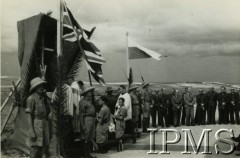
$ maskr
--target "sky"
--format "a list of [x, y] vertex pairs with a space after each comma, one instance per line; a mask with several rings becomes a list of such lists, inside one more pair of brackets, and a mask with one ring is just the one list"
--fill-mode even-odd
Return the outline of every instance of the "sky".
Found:
[[[133, 71], [135, 81], [141, 81], [140, 76], [140, 71], [146, 81], [155, 82], [193, 82], [212, 81], [232, 83], [240, 83], [240, 1], [238, 0], [145, 0], [70, 0], [66, 2], [68, 7], [72, 12], [75, 18], [83, 28], [90, 30], [95, 25], [96, 29], [92, 37], [92, 41], [102, 52], [104, 57], [107, 61], [103, 66], [104, 79], [108, 82], [121, 81], [127, 81], [124, 72], [126, 69], [126, 50], [127, 46], [126, 37], [126, 32], [129, 32], [129, 36], [138, 43], [145, 47], [168, 57], [158, 61], [151, 59], [139, 59], [130, 61]], [[17, 21], [24, 19], [37, 14], [41, 12], [45, 13], [49, 10], [53, 11], [52, 17], [58, 18], [59, 12], [59, 0], [26, 0], [22, 1], [16, 0], [2, 0], [1, 11], [1, 53], [17, 53], [18, 38], [17, 33]], [[83, 72], [79, 79], [87, 80], [87, 75]]]

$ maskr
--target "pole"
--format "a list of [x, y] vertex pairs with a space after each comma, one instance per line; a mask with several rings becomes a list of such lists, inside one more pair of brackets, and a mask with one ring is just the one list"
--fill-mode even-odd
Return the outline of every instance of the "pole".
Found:
[[129, 60], [129, 56], [128, 43], [128, 35], [129, 35], [127, 31], [126, 34], [126, 47], [127, 45], [126, 50], [126, 56], [127, 68], [127, 72], [126, 70], [127, 74], [127, 79], [129, 79], [129, 73], [130, 65]]
[[92, 86], [92, 82], [91, 77], [90, 70], [88, 70], [89, 81], [91, 88]]

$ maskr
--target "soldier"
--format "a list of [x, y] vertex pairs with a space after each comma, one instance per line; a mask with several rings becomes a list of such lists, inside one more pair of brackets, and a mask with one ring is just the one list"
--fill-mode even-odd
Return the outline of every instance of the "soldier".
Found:
[[167, 127], [169, 126], [168, 121], [168, 109], [169, 109], [168, 107], [169, 103], [168, 96], [167, 96], [165, 88], [162, 88], [161, 90], [161, 94], [159, 94], [159, 98], [158, 113], [158, 122], [161, 127]]
[[[193, 126], [195, 125], [194, 118], [194, 109], [195, 99], [192, 93], [191, 92], [189, 86], [188, 88], [184, 90], [188, 91], [184, 94], [184, 103], [185, 111], [186, 119], [185, 121], [187, 122], [185, 122], [187, 126], [191, 126], [189, 125]], [[191, 125], [190, 123], [191, 121]]]
[[107, 105], [108, 99], [107, 101], [107, 97], [103, 96], [99, 98], [99, 104], [101, 107], [101, 108], [97, 116], [97, 120], [96, 137], [96, 143], [98, 144], [98, 148], [100, 153], [106, 153], [108, 150], [106, 145], [105, 145], [108, 139], [108, 134], [110, 122], [111, 117], [111, 113]]
[[143, 131], [141, 131], [145, 133], [147, 132], [147, 128], [149, 128], [150, 115], [150, 111], [151, 97], [149, 93], [149, 83], [143, 83], [142, 89], [143, 89], [142, 99], [143, 109]]
[[79, 103], [79, 114], [81, 117], [81, 123], [82, 133], [81, 137], [83, 141], [83, 147], [84, 157], [92, 158], [93, 156], [90, 155], [90, 141], [93, 141], [95, 137], [95, 108], [92, 101], [94, 88], [92, 87], [87, 89], [82, 92], [81, 96], [83, 96]]
[[137, 94], [136, 92], [138, 98], [139, 104], [139, 110], [138, 123], [138, 128], [142, 128], [142, 99], [141, 101], [142, 94], [141, 89], [138, 88], [137, 90]]
[[188, 87], [185, 87], [185, 90], [183, 94], [182, 93], [183, 102], [182, 113], [181, 124], [184, 125], [185, 125], [186, 121], [186, 114], [185, 105], [184, 96], [188, 91]]
[[153, 90], [151, 92], [151, 103], [152, 107], [150, 109], [152, 120], [152, 127], [155, 127], [156, 129], [156, 118], [157, 114], [156, 116], [157, 111], [157, 107], [159, 103], [158, 98], [157, 91]]
[[168, 119], [169, 125], [174, 125], [174, 119], [173, 110], [172, 97], [174, 94], [175, 93], [175, 89], [173, 87], [172, 90], [168, 95], [168, 104], [169, 102], [168, 109], [168, 113], [169, 111], [168, 115]]
[[[124, 98], [125, 102], [124, 100], [124, 106], [126, 110], [127, 108], [127, 117], [125, 118], [126, 126], [125, 131], [126, 129], [125, 133], [130, 134], [132, 134], [132, 108], [131, 98], [129, 94], [128, 92], [127, 94], [126, 86], [122, 85], [121, 85], [119, 90], [120, 94], [118, 99], [120, 98]], [[116, 103], [115, 111], [116, 113], [116, 109], [120, 108], [119, 107], [119, 102]]]
[[219, 116], [219, 124], [227, 124], [228, 122], [228, 117], [229, 117], [228, 113], [228, 109], [227, 105], [228, 101], [228, 94], [226, 93], [226, 89], [223, 85], [221, 88], [221, 92], [218, 94], [217, 98], [218, 102]]
[[195, 123], [201, 125], [205, 125], [206, 121], [206, 105], [207, 101], [206, 96], [203, 92], [203, 89], [199, 89], [199, 93], [196, 97], [197, 107], [195, 117]]
[[106, 96], [108, 100], [107, 106], [108, 106], [112, 114], [114, 114], [116, 102], [117, 102], [117, 98], [115, 96], [114, 97], [112, 93], [113, 91], [112, 87], [107, 87], [106, 91], [107, 95]]
[[207, 119], [208, 124], [213, 124], [217, 123], [215, 121], [215, 114], [217, 102], [217, 92], [214, 91], [214, 87], [210, 87], [208, 92], [206, 93], [207, 101]]
[[[240, 124], [239, 117], [238, 101], [239, 97], [238, 99], [238, 94], [236, 93], [234, 88], [231, 88], [231, 93], [229, 95], [229, 107], [230, 121], [233, 125], [234, 123]], [[234, 114], [235, 115], [236, 123], [234, 119], [234, 118]]]
[[124, 134], [125, 130], [125, 119], [127, 116], [127, 110], [124, 105], [125, 99], [121, 97], [118, 100], [118, 105], [120, 105], [116, 107], [116, 110], [114, 115], [113, 118], [115, 118], [116, 126], [116, 137], [118, 144], [117, 151], [122, 151], [123, 149], [122, 138]]
[[50, 130], [49, 128], [51, 116], [50, 105], [50, 100], [46, 95], [46, 90], [44, 86], [47, 82], [45, 81], [39, 77], [35, 77], [37, 78], [32, 79], [30, 83], [31, 84], [30, 93], [33, 93], [28, 97], [27, 101], [27, 105], [26, 112], [28, 116], [28, 120], [30, 127], [29, 129], [30, 143], [31, 148], [30, 153], [30, 158], [35, 158], [42, 157], [47, 158], [48, 156], [48, 149], [50, 138]]
[[178, 90], [175, 90], [174, 95], [172, 97], [171, 101], [173, 106], [174, 122], [174, 127], [176, 127], [180, 125], [181, 110], [182, 106], [182, 101], [183, 103], [182, 98], [182, 96], [180, 95]]
[[132, 85], [131, 87], [130, 85], [129, 91], [128, 89], [131, 98], [132, 106], [132, 135], [133, 143], [136, 143], [136, 135], [138, 132], [138, 127], [137, 122], [138, 124], [139, 110], [140, 109], [139, 106], [140, 106], [136, 92], [136, 91], [138, 87], [139, 86], [136, 86]]

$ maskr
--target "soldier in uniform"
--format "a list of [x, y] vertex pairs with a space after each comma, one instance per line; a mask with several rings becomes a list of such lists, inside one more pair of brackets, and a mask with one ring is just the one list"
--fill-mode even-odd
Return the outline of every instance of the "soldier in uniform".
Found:
[[203, 92], [203, 89], [199, 89], [199, 93], [196, 97], [197, 107], [195, 117], [195, 123], [199, 125], [205, 125], [206, 121], [206, 106], [207, 100], [206, 96]]
[[208, 124], [213, 124], [217, 123], [215, 121], [215, 116], [217, 101], [217, 92], [214, 91], [214, 87], [210, 87], [208, 92], [206, 93], [207, 101], [207, 119]]
[[180, 125], [180, 120], [181, 114], [182, 104], [183, 100], [182, 102], [182, 96], [180, 95], [178, 90], [175, 90], [174, 95], [172, 97], [171, 101], [173, 106], [174, 122], [174, 127], [176, 127]]
[[228, 117], [229, 117], [227, 104], [228, 102], [228, 95], [226, 91], [226, 89], [223, 85], [221, 88], [221, 92], [218, 94], [217, 98], [218, 102], [219, 116], [219, 124], [227, 124], [228, 122]]
[[151, 95], [151, 104], [152, 106], [150, 110], [152, 119], [152, 127], [156, 127], [156, 118], [157, 114], [156, 114], [158, 109], [157, 108], [159, 104], [158, 95], [157, 90], [152, 90]]
[[108, 106], [112, 114], [114, 114], [116, 102], [117, 102], [117, 98], [112, 94], [113, 90], [112, 87], [107, 87], [106, 91], [107, 95], [106, 96], [108, 100], [107, 106]]
[[137, 89], [137, 93], [136, 93], [138, 98], [139, 104], [139, 109], [138, 124], [138, 128], [142, 128], [142, 103], [141, 96], [142, 98], [142, 93], [140, 88]]
[[165, 88], [162, 88], [161, 90], [161, 94], [159, 94], [159, 98], [158, 113], [158, 122], [161, 127], [167, 127], [169, 126], [168, 121], [168, 109], [169, 109], [168, 107], [169, 103], [168, 96], [167, 96]]
[[183, 94], [182, 93], [183, 103], [182, 111], [181, 124], [184, 125], [185, 125], [186, 121], [186, 114], [185, 105], [184, 96], [188, 91], [188, 87], [185, 87], [185, 90]]
[[125, 119], [127, 116], [127, 110], [124, 105], [125, 99], [121, 97], [118, 100], [118, 105], [120, 105], [116, 107], [116, 110], [114, 115], [113, 118], [115, 118], [116, 126], [116, 137], [118, 144], [117, 151], [122, 151], [123, 149], [122, 138], [124, 134], [125, 130]]
[[173, 87], [172, 90], [168, 95], [168, 104], [169, 102], [168, 109], [168, 119], [169, 125], [174, 125], [174, 120], [173, 109], [172, 98], [173, 94], [174, 96], [175, 90]]
[[151, 97], [148, 90], [149, 90], [149, 83], [143, 83], [142, 89], [143, 89], [142, 99], [143, 109], [143, 123], [142, 121], [143, 127], [143, 131], [141, 131], [145, 133], [147, 132], [147, 128], [149, 128], [150, 118], [150, 109], [151, 101]]
[[99, 152], [104, 153], [106, 153], [108, 150], [106, 145], [105, 145], [108, 139], [108, 134], [110, 122], [111, 117], [111, 113], [107, 105], [108, 99], [107, 101], [107, 97], [103, 96], [99, 98], [99, 105], [102, 107], [97, 115], [97, 120], [96, 137], [96, 142], [98, 145]]
[[194, 109], [195, 99], [192, 93], [191, 92], [189, 86], [187, 89], [187, 93], [184, 94], [184, 104], [185, 108], [186, 122], [185, 122], [187, 126], [191, 126], [189, 125], [193, 126], [195, 125], [194, 114]]
[[92, 97], [94, 89], [93, 87], [87, 89], [82, 92], [81, 96], [83, 96], [79, 103], [79, 114], [81, 117], [81, 123], [82, 133], [81, 137], [83, 141], [83, 145], [84, 157], [90, 158], [94, 157], [90, 155], [90, 149], [91, 145], [90, 142], [94, 140], [95, 136], [95, 108], [93, 104]]
[[[229, 95], [229, 107], [230, 121], [233, 125], [234, 123], [240, 124], [239, 117], [238, 101], [239, 100], [238, 95], [235, 91], [235, 89], [233, 88], [231, 88], [231, 93]], [[236, 123], [234, 119], [234, 118], [234, 114], [235, 115]]]
[[128, 89], [131, 98], [132, 106], [132, 130], [133, 128], [132, 133], [133, 144], [134, 143], [136, 143], [136, 135], [138, 131], [138, 127], [137, 122], [138, 124], [139, 110], [140, 109], [139, 106], [140, 106], [138, 98], [136, 92], [137, 88], [140, 88], [137, 86], [132, 85], [131, 87], [130, 85], [129, 91]]
[[31, 148], [30, 153], [30, 158], [36, 158], [40, 157], [47, 158], [48, 156], [48, 149], [50, 138], [50, 128], [49, 128], [51, 116], [50, 105], [50, 100], [46, 95], [46, 90], [44, 86], [47, 82], [45, 81], [39, 77], [35, 77], [37, 78], [32, 79], [30, 83], [31, 84], [30, 93], [33, 93], [28, 97], [27, 101], [27, 105], [26, 112], [28, 115], [28, 121], [30, 126], [29, 130], [30, 144]]

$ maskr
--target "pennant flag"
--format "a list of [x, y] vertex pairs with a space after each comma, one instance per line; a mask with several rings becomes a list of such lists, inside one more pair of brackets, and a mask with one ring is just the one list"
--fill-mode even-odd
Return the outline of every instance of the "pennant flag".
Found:
[[129, 38], [128, 41], [128, 47], [129, 55], [129, 59], [134, 59], [149, 58], [153, 58], [157, 60], [161, 60], [161, 54], [159, 54], [140, 45], [134, 41]]
[[63, 16], [64, 14], [63, 23], [63, 39], [66, 41], [73, 42], [77, 42], [82, 49], [85, 62], [88, 69], [95, 80], [103, 85], [105, 84], [102, 73], [102, 70], [101, 65], [106, 62], [104, 58], [101, 57], [101, 51], [91, 42], [87, 39], [90, 39], [95, 29], [95, 27], [90, 31], [84, 30], [77, 22], [74, 18], [71, 12], [67, 7], [65, 3], [64, 2], [64, 7], [63, 12], [64, 10]]

